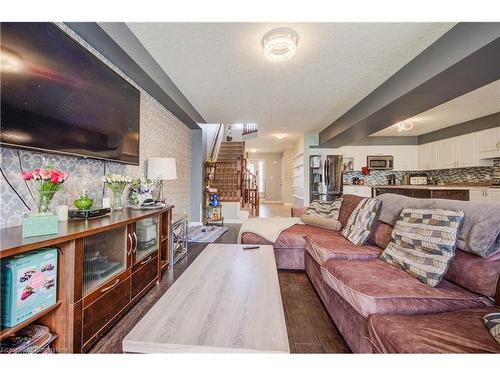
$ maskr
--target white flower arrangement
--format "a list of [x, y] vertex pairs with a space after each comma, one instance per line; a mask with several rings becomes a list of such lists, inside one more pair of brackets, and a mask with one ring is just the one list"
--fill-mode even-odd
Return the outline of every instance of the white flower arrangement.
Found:
[[132, 182], [132, 177], [123, 175], [115, 174], [108, 174], [102, 178], [102, 181], [107, 184], [119, 183], [123, 183], [127, 184]]

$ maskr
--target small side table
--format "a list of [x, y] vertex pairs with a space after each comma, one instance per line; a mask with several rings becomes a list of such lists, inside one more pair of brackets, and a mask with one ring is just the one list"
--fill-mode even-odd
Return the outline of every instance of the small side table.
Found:
[[174, 214], [172, 219], [171, 228], [171, 243], [170, 250], [171, 270], [177, 261], [178, 261], [186, 255], [188, 250], [188, 216], [184, 214]]

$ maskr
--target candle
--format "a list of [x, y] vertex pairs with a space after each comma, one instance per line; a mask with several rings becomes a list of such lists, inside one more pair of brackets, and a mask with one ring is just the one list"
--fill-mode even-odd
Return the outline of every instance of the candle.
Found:
[[66, 205], [61, 205], [57, 207], [57, 213], [59, 222], [60, 221], [67, 221], [68, 219], [68, 206]]
[[104, 208], [108, 208], [110, 207], [111, 199], [106, 197], [102, 199], [102, 207]]

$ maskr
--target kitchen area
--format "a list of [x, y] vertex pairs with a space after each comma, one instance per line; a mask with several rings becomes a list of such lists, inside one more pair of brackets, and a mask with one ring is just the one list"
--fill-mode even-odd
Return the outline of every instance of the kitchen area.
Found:
[[343, 193], [369, 197], [390, 193], [419, 198], [436, 198], [478, 202], [500, 203], [500, 126], [416, 145], [345, 146], [327, 153], [322, 155], [314, 155], [313, 149], [310, 158], [310, 200], [317, 199], [329, 200]]

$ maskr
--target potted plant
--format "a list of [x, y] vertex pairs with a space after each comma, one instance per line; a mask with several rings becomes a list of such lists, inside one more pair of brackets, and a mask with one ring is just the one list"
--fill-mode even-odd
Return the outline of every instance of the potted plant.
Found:
[[47, 213], [51, 211], [51, 206], [53, 198], [56, 192], [60, 190], [63, 184], [68, 178], [69, 174], [56, 169], [53, 165], [48, 165], [43, 168], [38, 168], [32, 171], [26, 171], [22, 173], [22, 178], [26, 181], [32, 181], [36, 188], [39, 196], [38, 201], [38, 209], [39, 213]]

